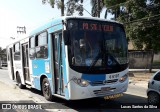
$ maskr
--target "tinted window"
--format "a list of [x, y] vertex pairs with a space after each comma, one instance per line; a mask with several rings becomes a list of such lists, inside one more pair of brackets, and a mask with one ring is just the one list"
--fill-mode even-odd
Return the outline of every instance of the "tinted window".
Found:
[[14, 60], [20, 60], [20, 43], [16, 43], [14, 46]]
[[46, 45], [47, 43], [47, 33], [45, 32], [41, 34], [38, 36], [38, 46]]
[[48, 53], [47, 40], [47, 32], [44, 32], [40, 34], [36, 37], [36, 47], [35, 51], [36, 53], [36, 58], [47, 58], [48, 57]]
[[128, 53], [125, 33], [123, 25], [115, 23], [104, 21], [89, 20], [75, 19], [69, 19], [67, 23], [67, 27], [70, 44], [68, 47], [69, 63], [70, 67], [76, 71], [82, 73], [112, 73], [119, 72], [123, 70], [125, 70], [128, 65], [128, 58], [127, 53]]
[[154, 80], [160, 81], [160, 72], [159, 72], [155, 75]]
[[30, 48], [29, 51], [29, 55], [30, 59], [34, 59], [35, 57], [35, 37], [31, 37], [33, 38], [30, 38], [29, 43]]
[[18, 42], [16, 45], [15, 43], [15, 52], [19, 52], [20, 50], [20, 46]]
[[34, 48], [35, 46], [35, 38], [33, 37], [31, 38], [30, 39], [30, 48]]
[[48, 50], [47, 46], [39, 46], [41, 47], [36, 47], [36, 57], [39, 58], [47, 58], [48, 56]]
[[34, 48], [30, 48], [29, 55], [30, 59], [34, 59], [35, 57], [35, 49]]

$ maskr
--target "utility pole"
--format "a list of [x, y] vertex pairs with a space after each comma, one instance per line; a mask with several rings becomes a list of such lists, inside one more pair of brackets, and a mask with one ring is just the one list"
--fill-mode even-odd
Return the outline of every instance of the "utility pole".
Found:
[[20, 33], [25, 33], [26, 35], [26, 27], [25, 26], [23, 27], [17, 26], [17, 35], [18, 33], [22, 34]]
[[100, 4], [101, 0], [97, 0], [97, 15], [99, 19], [100, 17]]
[[64, 16], [64, 0], [61, 0], [61, 5], [62, 3], [61, 10], [61, 16]]

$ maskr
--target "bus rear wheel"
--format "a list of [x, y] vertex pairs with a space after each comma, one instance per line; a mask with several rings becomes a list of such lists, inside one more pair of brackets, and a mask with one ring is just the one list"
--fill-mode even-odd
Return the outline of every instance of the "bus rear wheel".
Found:
[[53, 98], [50, 86], [49, 82], [47, 78], [44, 78], [42, 82], [42, 88], [43, 96], [44, 96], [46, 100], [51, 101], [52, 101]]
[[18, 85], [18, 86], [20, 89], [24, 89], [26, 86], [21, 83], [21, 81], [19, 73], [17, 73], [16, 77], [16, 81]]

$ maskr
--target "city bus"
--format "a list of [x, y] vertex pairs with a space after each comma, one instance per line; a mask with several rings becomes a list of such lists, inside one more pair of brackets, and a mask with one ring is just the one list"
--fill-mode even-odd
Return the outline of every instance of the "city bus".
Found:
[[61, 17], [59, 18], [50, 20], [50, 21], [43, 25], [37, 28], [30, 33], [28, 37], [15, 42], [7, 46], [7, 51], [8, 55], [7, 58], [9, 75], [12, 80], [16, 81], [19, 88], [24, 88], [27, 86], [31, 86], [31, 87], [41, 91], [47, 100], [53, 100], [56, 96], [68, 100], [75, 100], [91, 98], [98, 97], [103, 97], [107, 96], [120, 94], [126, 91], [128, 87], [128, 51], [126, 37], [124, 29], [123, 24], [113, 21], [103, 19], [88, 17]]

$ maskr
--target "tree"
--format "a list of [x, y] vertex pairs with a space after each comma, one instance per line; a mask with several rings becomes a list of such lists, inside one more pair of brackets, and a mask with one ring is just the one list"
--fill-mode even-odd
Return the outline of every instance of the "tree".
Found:
[[61, 16], [62, 16], [66, 15], [64, 13], [65, 8], [66, 8], [68, 9], [67, 10], [67, 15], [69, 16], [73, 15], [73, 14], [75, 10], [78, 11], [80, 16], [84, 15], [83, 14], [83, 5], [78, 3], [80, 1], [82, 4], [83, 2], [83, 0], [68, 0], [67, 4], [66, 2], [66, 7], [65, 6], [64, 4], [64, 0], [55, 0], [57, 1], [53, 0], [42, 0], [43, 5], [44, 4], [49, 3], [53, 9], [55, 4], [56, 4], [59, 10], [60, 8], [61, 10]]
[[93, 17], [100, 17], [100, 14], [102, 10], [104, 7], [104, 0], [91, 0], [91, 7], [92, 5], [91, 13]]
[[[68, 0], [67, 5], [67, 16], [69, 16], [73, 15], [74, 11], [78, 11], [79, 15], [82, 16], [83, 16], [83, 4], [82, 6], [83, 0], [72, 0]], [[80, 5], [78, 2], [80, 1]]]
[[60, 8], [61, 10], [61, 16], [64, 16], [64, 0], [56, 0], [58, 1], [52, 0], [42, 0], [43, 5], [44, 4], [49, 3], [53, 9], [56, 1], [56, 4], [59, 10]]
[[[152, 50], [153, 51], [152, 55], [155, 52], [160, 51], [160, 42], [158, 41], [156, 41], [160, 39], [160, 20], [159, 22], [160, 16], [160, 1], [158, 0], [112, 0], [112, 2], [109, 0], [104, 0], [105, 6], [107, 7], [107, 11], [109, 11], [113, 14], [115, 14], [115, 18], [114, 19], [124, 23], [127, 35], [128, 40], [131, 40], [133, 43], [135, 48], [138, 49]], [[151, 64], [152, 66], [153, 56], [152, 58]]]
[[105, 18], [107, 18], [107, 13], [110, 13], [115, 15], [114, 18], [115, 21], [118, 16], [119, 18], [120, 11], [120, 7], [123, 6], [123, 2], [124, 3], [128, 0], [104, 0], [104, 4], [106, 8]]

